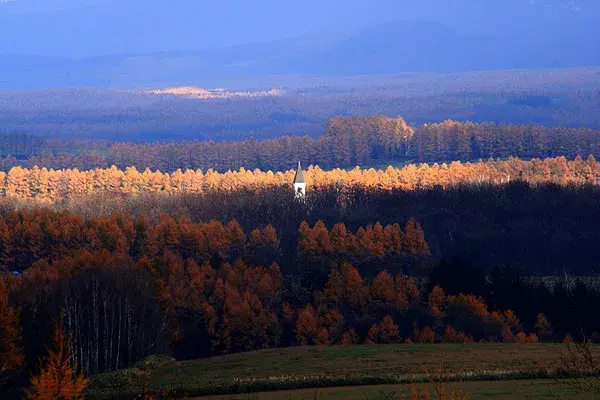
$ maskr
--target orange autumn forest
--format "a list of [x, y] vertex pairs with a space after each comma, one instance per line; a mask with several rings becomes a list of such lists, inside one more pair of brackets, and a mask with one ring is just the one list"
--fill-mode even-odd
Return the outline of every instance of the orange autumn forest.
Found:
[[[585, 271], [596, 249], [593, 238], [586, 235], [582, 206], [563, 208], [562, 204], [596, 204], [600, 165], [591, 154], [522, 159], [515, 157], [388, 166], [382, 169], [357, 167], [326, 169], [311, 164], [300, 172], [307, 192], [294, 195], [293, 183], [298, 179], [297, 169], [277, 171], [243, 168], [221, 172], [212, 169], [140, 170], [133, 166], [125, 168], [63, 169], [14, 166], [0, 174], [0, 259], [2, 296], [0, 304], [3, 377], [8, 381], [30, 370], [29, 398], [35, 399], [50, 395], [76, 399], [95, 390], [94, 377], [128, 368], [160, 353], [182, 361], [274, 348], [304, 346], [336, 346], [464, 344], [551, 344], [577, 334], [575, 319], [585, 317], [587, 327], [594, 328], [592, 315], [564, 313], [565, 308], [582, 298], [592, 301], [599, 295], [583, 280], [568, 288], [564, 282], [529, 278], [553, 273], [547, 258]], [[531, 254], [530, 249], [548, 245], [542, 236], [528, 234], [534, 230], [553, 232], [563, 226], [581, 251], [575, 256], [565, 256], [570, 240]], [[555, 216], [540, 226], [541, 219], [525, 217], [523, 211]], [[54, 340], [31, 347], [39, 331]], [[582, 220], [582, 225], [564, 225], [569, 220]], [[390, 151], [409, 152], [393, 145]], [[413, 129], [399, 124], [401, 131]]]

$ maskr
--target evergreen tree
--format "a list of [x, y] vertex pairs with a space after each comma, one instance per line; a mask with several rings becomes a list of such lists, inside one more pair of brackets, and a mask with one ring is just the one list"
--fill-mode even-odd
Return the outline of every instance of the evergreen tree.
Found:
[[66, 334], [63, 327], [62, 317], [55, 330], [53, 337], [53, 343], [52, 347], [47, 349], [48, 355], [40, 360], [40, 373], [31, 378], [31, 387], [27, 392], [27, 399], [32, 400], [79, 400], [83, 399], [83, 393], [89, 381], [84, 376], [83, 372], [78, 372], [77, 364], [73, 363], [70, 345], [70, 339]]

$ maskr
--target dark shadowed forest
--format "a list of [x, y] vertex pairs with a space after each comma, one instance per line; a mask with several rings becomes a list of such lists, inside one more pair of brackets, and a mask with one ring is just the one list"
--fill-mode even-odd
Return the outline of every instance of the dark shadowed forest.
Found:
[[[526, 279], [524, 266], [571, 265], [594, 270], [596, 238], [589, 236], [597, 219], [598, 191], [592, 187], [574, 188], [542, 185], [533, 189], [521, 182], [503, 186], [405, 192], [355, 191], [346, 205], [339, 203], [334, 189], [313, 193], [307, 203], [297, 202], [290, 190], [218, 193], [159, 202], [163, 215], [157, 220], [145, 217], [157, 203], [142, 200], [134, 205], [138, 216], [118, 212], [109, 217], [85, 218], [70, 211], [35, 210], [5, 211], [0, 221], [1, 266], [17, 273], [3, 275], [0, 285], [4, 316], [16, 315], [9, 304], [18, 304], [21, 335], [7, 341], [6, 348], [18, 349], [30, 365], [45, 351], [38, 336], [50, 336], [61, 311], [73, 341], [73, 356], [89, 375], [125, 367], [153, 353], [168, 353], [183, 359], [272, 347], [303, 344], [416, 343], [520, 342], [561, 341], [568, 333], [575, 335], [583, 324], [592, 341], [600, 339], [597, 315], [587, 306], [599, 302], [597, 286], [577, 280], [552, 282]], [[561, 236], [551, 237], [549, 233], [570, 226]], [[469, 204], [480, 204], [479, 214], [468, 208]]]

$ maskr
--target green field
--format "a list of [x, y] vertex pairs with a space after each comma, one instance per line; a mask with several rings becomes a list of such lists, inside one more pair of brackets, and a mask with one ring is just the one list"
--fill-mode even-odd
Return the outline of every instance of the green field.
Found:
[[[290, 389], [303, 389], [285, 393], [256, 395], [249, 397], [262, 399], [287, 398], [293, 399], [312, 398], [364, 398], [364, 391], [376, 394], [378, 390], [398, 391], [399, 387], [408, 390], [408, 386], [369, 386], [401, 384], [427, 381], [426, 372], [435, 373], [439, 367], [441, 356], [439, 345], [396, 345], [366, 346], [348, 347], [306, 347], [282, 349], [275, 349], [182, 362], [168, 362], [148, 370], [145, 374], [148, 381], [152, 382], [153, 388], [184, 392], [190, 396], [269, 392]], [[524, 398], [520, 397], [497, 397], [503, 393], [548, 394], [548, 384], [563, 392], [568, 388], [557, 385], [550, 380], [543, 383], [538, 380], [549, 377], [560, 362], [561, 345], [535, 344], [522, 345], [510, 344], [471, 344], [467, 345], [445, 345], [443, 349], [443, 359], [454, 380], [464, 380], [465, 389], [481, 398]], [[89, 398], [121, 398], [140, 392], [144, 373], [139, 369], [134, 368], [96, 377], [92, 381]], [[507, 382], [481, 382], [500, 380]], [[320, 388], [317, 393], [314, 388]]]
[[[581, 395], [567, 385], [558, 383], [552, 380], [519, 380], [515, 381], [498, 381], [468, 382], [453, 385], [471, 395], [473, 400], [566, 400], [576, 398], [580, 400], [591, 400], [599, 398], [591, 394]], [[195, 398], [194, 400], [324, 400], [410, 400], [410, 396], [413, 385], [379, 385], [373, 386], [347, 387], [316, 389], [302, 389], [290, 391], [267, 392], [252, 394], [213, 396]], [[425, 389], [432, 393], [432, 389], [429, 385], [421, 384], [414, 385], [419, 390]]]

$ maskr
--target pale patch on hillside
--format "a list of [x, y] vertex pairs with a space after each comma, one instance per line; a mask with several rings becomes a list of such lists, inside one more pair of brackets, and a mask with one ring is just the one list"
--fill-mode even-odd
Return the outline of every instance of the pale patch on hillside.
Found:
[[284, 91], [279, 89], [275, 89], [260, 91], [230, 91], [226, 89], [212, 89], [208, 90], [202, 88], [188, 86], [174, 87], [142, 91], [144, 94], [155, 95], [167, 95], [195, 99], [217, 99], [240, 98], [266, 97], [271, 96], [280, 96], [284, 94]]

